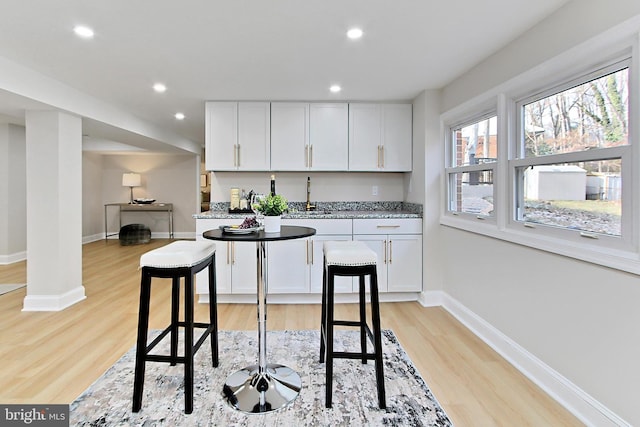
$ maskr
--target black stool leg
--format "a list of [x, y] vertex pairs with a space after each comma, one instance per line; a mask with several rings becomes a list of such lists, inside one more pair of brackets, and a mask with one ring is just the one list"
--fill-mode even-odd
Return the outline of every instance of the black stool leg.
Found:
[[366, 354], [367, 350], [367, 342], [366, 329], [367, 325], [366, 312], [365, 285], [365, 275], [361, 274], [359, 277], [359, 300], [360, 322], [360, 340], [361, 342], [362, 364], [366, 364], [367, 362]]
[[194, 322], [193, 291], [193, 275], [190, 274], [185, 277], [185, 339], [184, 337], [185, 348], [185, 413], [190, 414], [193, 410], [193, 378], [194, 374], [193, 365], [193, 334]]
[[141, 409], [144, 381], [148, 326], [149, 320], [150, 290], [151, 280], [151, 276], [143, 267], [142, 273], [140, 297], [138, 327], [136, 356], [134, 380], [133, 406], [132, 411], [137, 413]]
[[385, 388], [383, 367], [382, 350], [382, 345], [380, 319], [379, 300], [377, 278], [377, 272], [375, 266], [370, 276], [370, 286], [373, 330], [375, 351], [375, 363], [376, 379], [378, 391], [379, 406], [382, 410], [386, 408]]
[[214, 252], [211, 263], [208, 268], [209, 278], [209, 296], [210, 300], [209, 305], [209, 320], [212, 329], [210, 335], [212, 359], [213, 368], [219, 366], [218, 341], [217, 305], [217, 293], [216, 270], [216, 258]]
[[327, 287], [327, 272], [326, 259], [323, 263], [322, 301], [321, 304], [321, 318], [320, 341], [320, 363], [323, 363], [325, 360], [325, 355], [326, 321], [326, 309]]
[[179, 325], [179, 305], [180, 283], [180, 277], [173, 277], [172, 280], [171, 315], [170, 349], [170, 354], [171, 360], [170, 365], [175, 366], [177, 362], [177, 353]]
[[326, 388], [325, 407], [330, 408], [332, 407], [332, 391], [333, 369], [333, 361], [334, 357], [333, 350], [333, 337], [334, 315], [334, 275], [329, 265], [327, 273], [327, 287], [326, 291], [327, 297], [325, 330], [326, 338]]

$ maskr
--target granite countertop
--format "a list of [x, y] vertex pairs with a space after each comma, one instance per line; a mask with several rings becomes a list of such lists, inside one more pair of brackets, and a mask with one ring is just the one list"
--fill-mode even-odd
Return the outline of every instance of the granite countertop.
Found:
[[[422, 218], [422, 205], [402, 202], [327, 202], [317, 203], [317, 209], [309, 212], [304, 210], [305, 203], [301, 202], [289, 202], [289, 213], [283, 214], [282, 218], [305, 219], [365, 219], [370, 218], [374, 219], [387, 218]], [[211, 210], [195, 214], [194, 213], [193, 218], [198, 219], [231, 219], [253, 215], [250, 213], [228, 213], [228, 203], [214, 203]]]

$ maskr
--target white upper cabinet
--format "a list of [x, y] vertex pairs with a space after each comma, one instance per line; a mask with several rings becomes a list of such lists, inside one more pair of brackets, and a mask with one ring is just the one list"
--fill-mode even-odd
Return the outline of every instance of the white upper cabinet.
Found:
[[206, 169], [216, 171], [235, 171], [239, 170], [256, 171], [268, 171], [270, 167], [270, 104], [266, 102], [206, 102], [206, 134], [205, 155]]
[[308, 166], [309, 136], [309, 103], [275, 102], [271, 104], [271, 169], [275, 171], [293, 171], [306, 170]]
[[412, 171], [412, 104], [383, 104], [382, 107], [382, 131], [383, 137], [382, 148], [383, 152], [381, 156], [382, 164], [382, 169], [392, 171]]
[[328, 171], [348, 171], [348, 103], [311, 103], [310, 108], [310, 138], [308, 152], [309, 156], [308, 165], [309, 170]]
[[271, 104], [271, 169], [277, 171], [305, 171], [310, 170], [323, 171], [348, 170], [348, 103], [294, 103], [280, 102]]
[[393, 171], [400, 172], [412, 170], [412, 104], [384, 104], [350, 103], [349, 108], [349, 171]]
[[205, 157], [206, 169], [212, 171], [377, 171], [406, 172], [412, 170], [412, 104], [274, 102], [206, 102], [206, 134]]

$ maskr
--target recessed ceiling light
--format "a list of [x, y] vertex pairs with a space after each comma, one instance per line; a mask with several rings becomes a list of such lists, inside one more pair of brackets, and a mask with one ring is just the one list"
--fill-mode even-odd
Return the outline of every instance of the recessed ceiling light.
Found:
[[362, 37], [363, 33], [363, 31], [359, 28], [353, 28], [349, 30], [348, 29], [347, 36], [351, 39], [358, 39]]
[[155, 83], [153, 86], [153, 88], [156, 92], [161, 93], [165, 92], [167, 89], [165, 85], [161, 83]]
[[94, 32], [91, 28], [84, 26], [79, 25], [74, 27], [74, 30], [75, 34], [83, 38], [91, 38], [94, 36]]
[[179, 112], [174, 115], [174, 117], [178, 120], [184, 120], [185, 116], [183, 113]]
[[341, 87], [338, 85], [333, 85], [329, 88], [332, 93], [337, 93], [341, 91]]

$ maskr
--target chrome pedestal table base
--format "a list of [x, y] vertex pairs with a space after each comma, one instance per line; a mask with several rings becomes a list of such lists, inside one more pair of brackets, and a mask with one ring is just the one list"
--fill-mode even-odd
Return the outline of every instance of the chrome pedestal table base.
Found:
[[244, 412], [255, 413], [267, 412], [281, 408], [294, 401], [301, 389], [301, 377], [292, 369], [283, 365], [268, 363], [263, 372], [258, 365], [246, 367], [228, 377], [223, 388], [223, 394], [231, 406]]
[[282, 226], [280, 233], [265, 233], [261, 231], [253, 235], [223, 235], [220, 230], [211, 230], [202, 234], [204, 238], [215, 240], [248, 241], [256, 241], [257, 267], [257, 308], [258, 330], [258, 364], [246, 367], [234, 373], [227, 378], [222, 393], [226, 400], [234, 408], [249, 413], [264, 413], [282, 408], [294, 401], [300, 392], [302, 385], [300, 376], [292, 369], [283, 365], [266, 362], [266, 315], [267, 275], [267, 241], [287, 240], [306, 237], [315, 234], [315, 229], [306, 227], [290, 226]]

